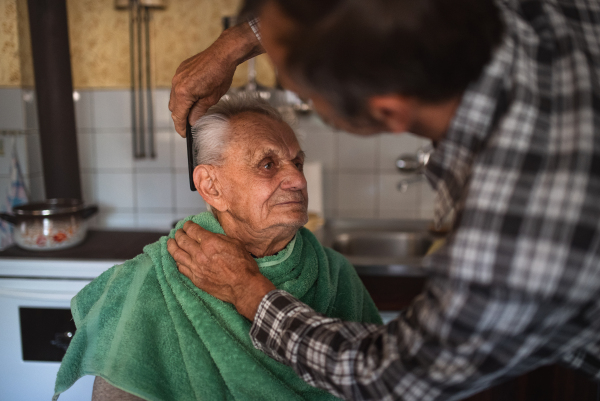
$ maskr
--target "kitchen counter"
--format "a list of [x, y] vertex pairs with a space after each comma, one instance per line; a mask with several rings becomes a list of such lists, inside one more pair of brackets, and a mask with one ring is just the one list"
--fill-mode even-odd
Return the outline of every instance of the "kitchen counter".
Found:
[[1, 252], [0, 253], [0, 258], [54, 259], [62, 259], [70, 260], [74, 259], [97, 260], [127, 260], [136, 256], [142, 252], [144, 246], [157, 241], [162, 236], [168, 233], [157, 232], [89, 230], [84, 242], [75, 247], [62, 250], [50, 251], [29, 251], [13, 246]]
[[68, 249], [52, 251], [28, 251], [15, 246], [0, 252], [0, 278], [39, 278], [89, 280], [93, 279], [112, 266], [119, 264], [142, 253], [144, 246], [157, 241], [160, 237], [168, 234], [161, 232], [119, 231], [90, 230], [84, 242], [77, 246]]

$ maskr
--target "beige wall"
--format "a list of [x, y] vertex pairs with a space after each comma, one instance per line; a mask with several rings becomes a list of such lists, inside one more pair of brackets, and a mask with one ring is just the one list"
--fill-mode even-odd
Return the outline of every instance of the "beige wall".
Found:
[[12, 87], [33, 86], [33, 67], [31, 63], [31, 52], [26, 0], [0, 0], [0, 87]]
[[[102, 88], [126, 88], [130, 87], [128, 11], [115, 9], [114, 0], [67, 0], [73, 79], [74, 87], [79, 89]], [[235, 14], [240, 0], [168, 0], [166, 9], [153, 11], [151, 25], [153, 81], [156, 87], [170, 87], [171, 79], [180, 62], [206, 48], [217, 38], [221, 31], [221, 17]], [[26, 0], [0, 0], [0, 55], [0, 86], [11, 87], [30, 86], [33, 82], [29, 33], [27, 21]], [[258, 82], [272, 87], [275, 81], [273, 70], [266, 56], [261, 56], [257, 62]], [[243, 64], [235, 74], [233, 85], [240, 86], [246, 82], [247, 70]]]

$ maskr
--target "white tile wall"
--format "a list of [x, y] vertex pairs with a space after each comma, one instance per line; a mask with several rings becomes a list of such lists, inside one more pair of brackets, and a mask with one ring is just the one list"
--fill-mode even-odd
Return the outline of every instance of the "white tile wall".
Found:
[[419, 206], [421, 191], [420, 183], [408, 186], [405, 192], [398, 190], [396, 185], [406, 177], [398, 173], [393, 174], [381, 174], [379, 178], [380, 180], [381, 195], [379, 201], [379, 212], [382, 217], [413, 218], [420, 218], [420, 206]]
[[18, 88], [4, 88], [0, 90], [0, 129], [9, 130], [21, 130], [25, 129], [25, 110], [23, 98], [23, 90]]
[[95, 167], [99, 169], [109, 170], [124, 169], [132, 170], [133, 166], [132, 148], [132, 133], [124, 132], [115, 133], [111, 132], [94, 132], [95, 140], [95, 159], [96, 157]]
[[139, 210], [148, 209], [167, 209], [165, 211], [170, 211], [173, 206], [173, 188], [172, 175], [169, 173], [155, 173], [139, 173], [135, 174], [136, 200], [136, 204]]
[[112, 209], [116, 210], [123, 209], [134, 209], [134, 175], [130, 172], [117, 173], [109, 172], [99, 172], [97, 175], [97, 196], [95, 200], [99, 203], [100, 208]]
[[[101, 211], [97, 218], [91, 220], [96, 226], [129, 229], [148, 229], [169, 230], [174, 222], [186, 216], [206, 210], [202, 197], [189, 189], [187, 167], [186, 142], [175, 133], [168, 108], [169, 89], [159, 89], [154, 92], [153, 111], [154, 115], [156, 159], [136, 160], [132, 155], [130, 95], [128, 90], [79, 90], [75, 105], [83, 194], [85, 202], [98, 204]], [[402, 193], [395, 188], [402, 177], [395, 169], [395, 160], [403, 153], [413, 153], [427, 141], [409, 134], [387, 135], [365, 138], [336, 131], [328, 127], [314, 114], [299, 117], [294, 129], [302, 136], [301, 143], [307, 155], [307, 161], [320, 161], [323, 167], [323, 196], [325, 215], [329, 217], [374, 218], [431, 218], [433, 208], [433, 194], [425, 181], [410, 186], [407, 192]], [[43, 199], [43, 182], [34, 92], [27, 89], [10, 90], [0, 89], [0, 129], [25, 129], [26, 134], [19, 144], [19, 155], [26, 167], [27, 178], [34, 189], [35, 196]], [[4, 199], [8, 177], [8, 158], [0, 156], [0, 200]]]
[[374, 173], [339, 173], [338, 178], [338, 217], [375, 218], [377, 213], [378, 184]]
[[91, 100], [93, 128], [99, 130], [114, 129], [127, 130], [131, 130], [131, 99], [130, 91], [126, 90], [97, 90], [92, 92]]
[[79, 156], [79, 162], [80, 168], [84, 171], [97, 168], [96, 155], [95, 134], [88, 132], [78, 132], [77, 137], [77, 141]]
[[[154, 158], [134, 159], [133, 164], [137, 172], [157, 171], [170, 172], [172, 161], [172, 150], [173, 146], [172, 146], [174, 130], [168, 130], [164, 128], [155, 133], [155, 147], [156, 157]], [[184, 150], [185, 161], [187, 166], [187, 157]], [[183, 142], [185, 146], [185, 139], [177, 142]], [[129, 151], [131, 151], [131, 144], [129, 147]]]
[[365, 137], [356, 135], [340, 134], [338, 149], [339, 155], [338, 167], [341, 172], [368, 172], [373, 173], [377, 171], [378, 164], [379, 142], [379, 136], [373, 136]]
[[93, 111], [92, 102], [92, 98], [95, 92], [88, 90], [76, 90], [76, 96], [74, 96], [75, 104], [75, 111], [76, 125], [79, 133], [88, 132], [94, 127], [93, 117], [92, 116]]

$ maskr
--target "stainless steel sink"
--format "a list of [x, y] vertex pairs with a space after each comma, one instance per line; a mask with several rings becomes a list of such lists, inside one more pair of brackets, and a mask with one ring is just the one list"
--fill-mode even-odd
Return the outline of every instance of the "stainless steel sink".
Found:
[[355, 267], [358, 273], [362, 275], [409, 276], [421, 276], [426, 275], [421, 267], [422, 260], [435, 238], [428, 230], [430, 221], [418, 220], [333, 220], [327, 222], [321, 234], [322, 243], [343, 254]]
[[332, 248], [345, 255], [379, 258], [386, 258], [403, 259], [419, 257], [423, 257], [433, 242], [433, 238], [428, 233], [416, 232], [355, 232], [339, 234], [334, 240], [332, 244]]

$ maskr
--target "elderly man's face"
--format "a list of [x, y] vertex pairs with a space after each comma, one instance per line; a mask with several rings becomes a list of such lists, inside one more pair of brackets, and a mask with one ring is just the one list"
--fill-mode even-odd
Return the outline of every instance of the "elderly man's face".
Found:
[[224, 155], [224, 164], [219, 169], [219, 177], [224, 197], [229, 205], [228, 210], [232, 217], [259, 232], [277, 227], [297, 229], [307, 223], [307, 207], [308, 203], [307, 186], [303, 171], [304, 155], [293, 131], [287, 124], [257, 113], [242, 113], [231, 120], [230, 127], [233, 133], [233, 140], [229, 142]]

